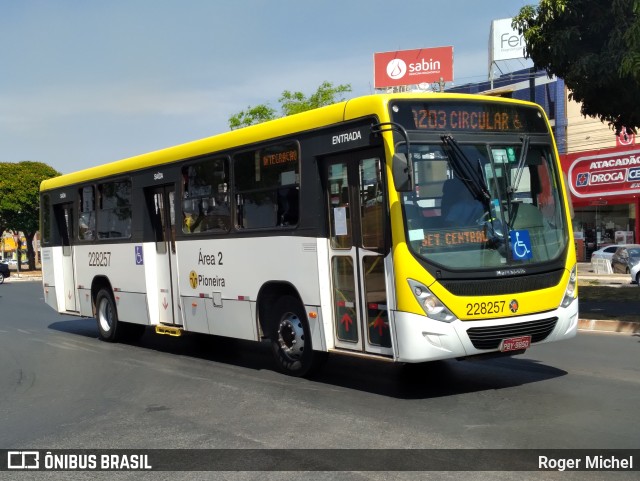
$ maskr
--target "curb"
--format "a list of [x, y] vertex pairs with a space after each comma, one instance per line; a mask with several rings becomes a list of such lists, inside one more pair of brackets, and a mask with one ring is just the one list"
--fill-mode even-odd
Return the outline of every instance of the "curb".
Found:
[[19, 277], [16, 275], [14, 275], [4, 279], [6, 283], [15, 282], [36, 281], [42, 282], [42, 277], [34, 276], [23, 276]]
[[597, 331], [617, 333], [621, 333], [640, 334], [640, 323], [625, 321], [599, 320], [579, 319], [578, 324], [578, 330], [589, 331]]

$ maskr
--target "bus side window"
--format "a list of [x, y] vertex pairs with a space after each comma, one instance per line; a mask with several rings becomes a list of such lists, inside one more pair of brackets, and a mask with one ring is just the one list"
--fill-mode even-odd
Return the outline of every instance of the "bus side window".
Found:
[[182, 226], [182, 232], [186, 234], [214, 231], [219, 231], [227, 232], [231, 225], [231, 217], [228, 188], [229, 176], [228, 160], [223, 158], [208, 159], [183, 167], [182, 172], [183, 183], [181, 204], [183, 217]]
[[51, 202], [49, 194], [43, 194], [42, 196], [41, 221], [41, 227], [42, 243], [48, 246], [52, 239], [52, 233], [51, 210]]
[[79, 217], [78, 222], [78, 239], [86, 241], [95, 239], [95, 224], [96, 220], [95, 213], [95, 203], [94, 186], [85, 186], [79, 190], [79, 206], [78, 213]]
[[299, 195], [297, 187], [289, 187], [287, 188], [278, 189], [278, 208], [277, 217], [278, 225], [282, 226], [295, 225], [298, 223], [299, 207]]
[[97, 222], [98, 238], [129, 238], [131, 235], [132, 213], [131, 202], [131, 195], [132, 189], [130, 180], [107, 182], [98, 186], [98, 191], [100, 195]]
[[234, 170], [236, 201], [236, 225], [238, 229], [249, 229], [291, 227], [296, 225], [299, 221], [299, 147], [294, 141], [282, 144], [276, 144], [260, 149], [242, 152], [234, 156]]

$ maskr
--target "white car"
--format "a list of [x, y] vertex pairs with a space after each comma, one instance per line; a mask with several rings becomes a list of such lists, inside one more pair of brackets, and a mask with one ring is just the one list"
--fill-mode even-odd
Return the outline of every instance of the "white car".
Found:
[[591, 262], [597, 259], [606, 259], [610, 261], [613, 255], [619, 246], [615, 244], [612, 244], [601, 248], [593, 252], [591, 256]]
[[619, 247], [630, 246], [634, 244], [612, 244], [601, 248], [593, 252], [591, 256], [591, 267], [593, 272], [596, 272], [595, 264], [597, 264], [599, 259], [606, 259], [611, 266], [611, 260], [614, 254]]
[[635, 264], [629, 266], [629, 274], [631, 274], [631, 282], [635, 282], [640, 288], [640, 262], [636, 262]]

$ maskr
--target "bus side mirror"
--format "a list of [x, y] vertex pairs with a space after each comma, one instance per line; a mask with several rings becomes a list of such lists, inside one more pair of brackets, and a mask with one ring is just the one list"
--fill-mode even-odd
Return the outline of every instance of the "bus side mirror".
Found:
[[393, 157], [392, 169], [395, 189], [399, 192], [409, 192], [413, 191], [412, 170], [410, 163], [409, 163], [405, 154], [396, 153]]

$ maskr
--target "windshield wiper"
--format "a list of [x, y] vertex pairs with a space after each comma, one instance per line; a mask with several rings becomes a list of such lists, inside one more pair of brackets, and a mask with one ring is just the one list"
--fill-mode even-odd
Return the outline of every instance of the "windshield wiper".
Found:
[[524, 170], [526, 158], [528, 152], [529, 140], [529, 136], [525, 135], [522, 139], [521, 151], [520, 156], [517, 167], [515, 177], [511, 186], [508, 188], [509, 194], [513, 195], [518, 189], [519, 184]]
[[474, 197], [485, 205], [489, 203], [491, 197], [482, 170], [479, 160], [477, 168], [474, 167], [471, 161], [460, 147], [456, 140], [451, 135], [443, 135], [441, 138], [445, 149], [450, 155], [451, 165], [456, 175], [467, 187]]

